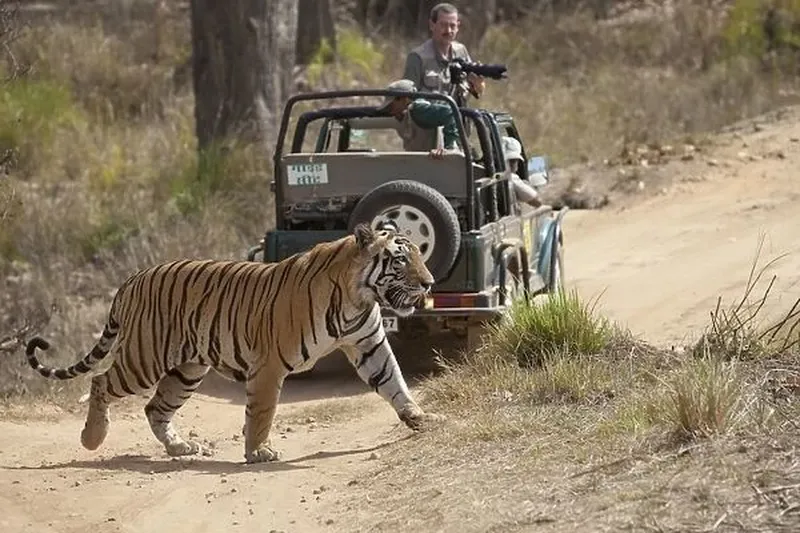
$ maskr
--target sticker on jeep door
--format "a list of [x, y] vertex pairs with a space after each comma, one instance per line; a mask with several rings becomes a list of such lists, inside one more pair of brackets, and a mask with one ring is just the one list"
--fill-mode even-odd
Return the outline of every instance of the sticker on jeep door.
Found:
[[309, 163], [305, 164], [287, 164], [287, 177], [288, 185], [293, 186], [324, 184], [328, 183], [327, 163]]

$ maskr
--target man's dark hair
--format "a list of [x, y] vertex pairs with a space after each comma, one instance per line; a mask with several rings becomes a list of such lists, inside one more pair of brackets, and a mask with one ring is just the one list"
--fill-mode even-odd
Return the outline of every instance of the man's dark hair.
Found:
[[432, 8], [430, 14], [430, 20], [435, 23], [438, 19], [440, 13], [451, 14], [457, 14], [458, 10], [453, 4], [449, 3], [439, 3]]

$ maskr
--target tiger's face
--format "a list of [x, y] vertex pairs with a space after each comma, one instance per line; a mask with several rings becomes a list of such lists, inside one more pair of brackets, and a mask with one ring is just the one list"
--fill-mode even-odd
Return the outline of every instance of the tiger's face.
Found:
[[412, 241], [397, 233], [393, 226], [384, 226], [383, 229], [373, 230], [366, 225], [359, 225], [355, 230], [357, 244], [369, 258], [363, 275], [363, 286], [381, 306], [390, 308], [400, 316], [409, 316], [414, 312], [415, 306], [429, 291], [434, 282], [434, 278], [426, 266], [419, 249]]

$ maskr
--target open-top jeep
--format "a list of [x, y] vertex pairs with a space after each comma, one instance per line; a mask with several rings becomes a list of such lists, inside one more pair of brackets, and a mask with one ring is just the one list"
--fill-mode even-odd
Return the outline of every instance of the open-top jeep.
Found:
[[[335, 99], [401, 96], [409, 94], [386, 89], [368, 89], [309, 93], [292, 96], [285, 105], [274, 155], [275, 226], [248, 254], [248, 260], [278, 261], [321, 242], [341, 238], [362, 221], [377, 226], [380, 221], [391, 218], [420, 248], [436, 281], [429, 297], [411, 317], [401, 318], [384, 309], [384, 328], [401, 338], [446, 329], [467, 337], [468, 347], [474, 347], [484, 323], [503, 314], [513, 300], [552, 291], [563, 283], [562, 220], [567, 208], [556, 211], [550, 206], [532, 207], [516, 201], [512, 184], [503, 175], [505, 164], [500, 137], [508, 135], [521, 141], [529, 175], [548, 172], [544, 158], [527, 156], [511, 114], [459, 107], [448, 94], [413, 92], [413, 97], [446, 102], [454, 110], [463, 153], [447, 153], [439, 160], [424, 152], [405, 151], [397, 129], [399, 122], [375, 105], [325, 105], [299, 113], [295, 106], [307, 108], [310, 102], [326, 104]], [[293, 120], [293, 134], [288, 135]]]

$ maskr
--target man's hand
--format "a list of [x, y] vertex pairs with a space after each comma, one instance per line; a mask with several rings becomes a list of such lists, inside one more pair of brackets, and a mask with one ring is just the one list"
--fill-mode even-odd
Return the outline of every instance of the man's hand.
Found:
[[429, 156], [434, 159], [443, 159], [443, 155], [445, 151], [442, 147], [438, 147], [434, 149], [433, 149], [429, 152]]
[[543, 204], [541, 200], [537, 197], [535, 197], [527, 202], [531, 207], [536, 208], [541, 207]]
[[445, 154], [449, 154], [462, 153], [458, 148], [452, 148], [448, 149], [440, 147], [436, 147], [438, 148], [433, 149], [429, 152], [429, 156], [434, 159], [443, 159]]
[[466, 78], [468, 83], [470, 87], [470, 91], [476, 98], [480, 98], [485, 90], [485, 82], [484, 78], [472, 72], [468, 73]]

